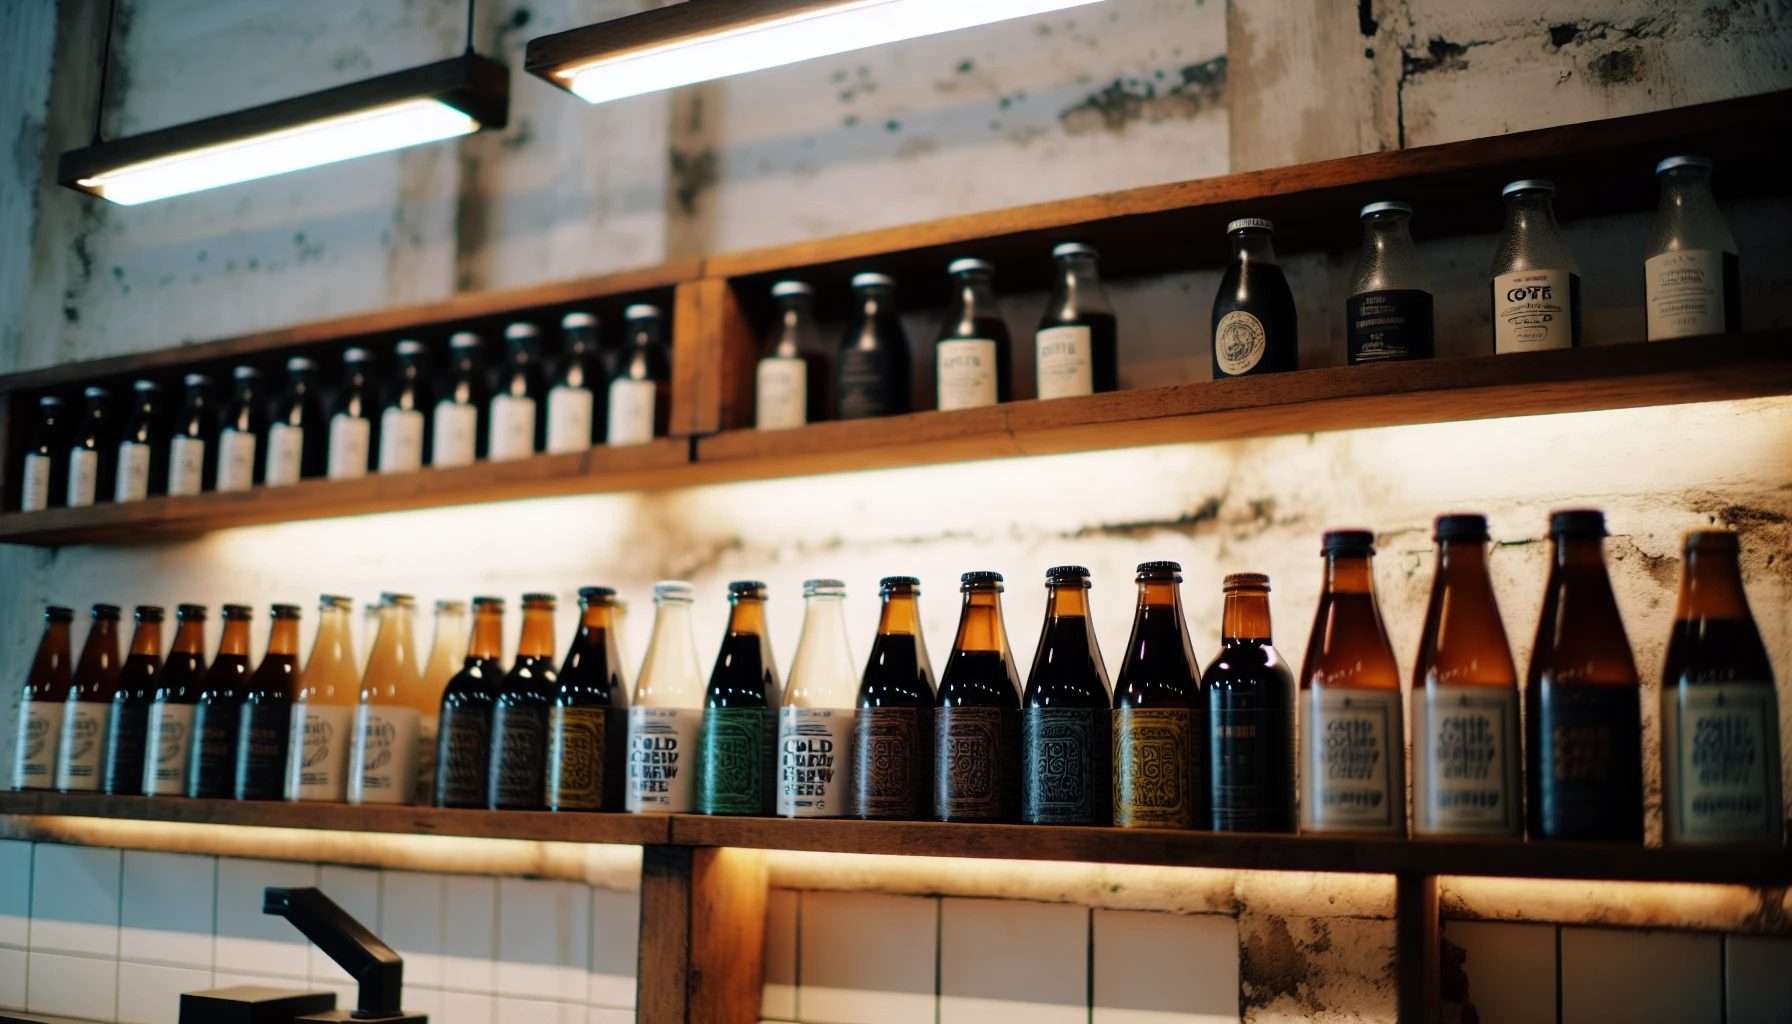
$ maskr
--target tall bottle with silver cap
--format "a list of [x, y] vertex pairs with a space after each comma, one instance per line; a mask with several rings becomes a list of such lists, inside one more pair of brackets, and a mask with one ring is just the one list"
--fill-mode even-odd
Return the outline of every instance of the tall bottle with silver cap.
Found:
[[351, 347], [343, 355], [343, 379], [329, 423], [328, 441], [327, 476], [331, 479], [358, 479], [367, 475], [373, 440], [374, 389], [371, 379], [371, 354], [365, 348]]
[[119, 503], [142, 500], [148, 496], [155, 471], [160, 461], [156, 451], [161, 437], [163, 409], [160, 386], [153, 380], [139, 379], [133, 385], [131, 398], [117, 446], [113, 500]]
[[694, 589], [685, 581], [661, 581], [654, 586], [655, 620], [628, 717], [625, 807], [628, 812], [687, 813], [693, 809], [695, 765], [705, 688], [694, 641], [691, 611]]
[[813, 312], [813, 288], [803, 281], [788, 280], [775, 283], [771, 292], [779, 313], [756, 368], [755, 426], [762, 430], [795, 428], [827, 418], [828, 404], [826, 400], [830, 371]]
[[907, 339], [894, 303], [895, 279], [880, 273], [860, 273], [853, 277], [854, 311], [842, 340], [836, 371], [836, 406], [838, 419], [870, 418], [909, 412], [911, 406], [910, 359]]
[[993, 405], [1010, 399], [1011, 344], [1008, 329], [996, 301], [993, 286], [994, 265], [979, 259], [958, 259], [947, 267], [953, 283], [953, 301], [935, 345], [937, 408], [943, 411]]
[[570, 453], [583, 451], [592, 446], [594, 425], [597, 421], [597, 386], [600, 355], [597, 318], [589, 312], [570, 312], [563, 317], [561, 323], [563, 343], [555, 381], [548, 394], [546, 450], [552, 453]]
[[614, 446], [645, 444], [666, 433], [669, 419], [670, 360], [662, 311], [655, 305], [637, 304], [625, 309], [626, 348], [616, 371], [609, 384], [607, 407], [607, 443]]
[[497, 389], [491, 400], [489, 414], [488, 458], [493, 461], [510, 461], [529, 457], [538, 450], [538, 410], [543, 389], [540, 379], [538, 340], [539, 330], [533, 323], [518, 322], [509, 325], [505, 330], [507, 353]]
[[68, 452], [67, 506], [73, 508], [93, 505], [100, 493], [110, 493], [112, 488], [110, 392], [99, 385], [84, 388], [82, 413], [75, 423]]
[[1292, 370], [1298, 365], [1298, 330], [1293, 296], [1273, 249], [1273, 223], [1257, 217], [1234, 220], [1227, 227], [1233, 254], [1221, 281], [1212, 310], [1212, 368], [1214, 379]]
[[65, 407], [62, 399], [50, 394], [39, 398], [30, 436], [22, 462], [22, 478], [20, 484], [20, 512], [42, 511], [47, 508], [54, 485], [57, 452], [62, 447], [65, 430]]
[[413, 472], [422, 467], [427, 444], [428, 418], [425, 411], [430, 409], [427, 354], [422, 342], [404, 338], [395, 347], [396, 362], [379, 417], [377, 470], [382, 474]]
[[415, 599], [409, 594], [386, 593], [381, 596], [379, 627], [362, 678], [360, 697], [351, 733], [348, 802], [398, 804], [407, 802], [413, 796], [419, 729], [418, 695], [422, 689], [421, 668], [415, 641]]
[[1097, 249], [1078, 243], [1065, 243], [1052, 250], [1055, 263], [1053, 290], [1035, 335], [1037, 398], [1044, 399], [1078, 396], [1117, 389], [1117, 322], [1099, 274]]
[[251, 366], [237, 366], [233, 372], [233, 387], [231, 399], [224, 405], [217, 436], [216, 475], [215, 489], [220, 492], [248, 491], [257, 481], [258, 473], [257, 459], [258, 441], [263, 432], [263, 412], [260, 394], [260, 372]]
[[482, 355], [483, 342], [479, 335], [469, 332], [458, 332], [450, 337], [450, 372], [446, 389], [439, 397], [434, 407], [431, 426], [430, 465], [438, 469], [471, 465], [484, 451], [483, 412], [486, 408], [488, 387]]
[[1434, 301], [1410, 234], [1411, 206], [1403, 202], [1381, 201], [1365, 205], [1359, 214], [1363, 225], [1363, 244], [1346, 304], [1347, 360], [1350, 365], [1429, 358], [1434, 355]]
[[269, 427], [264, 482], [268, 486], [291, 485], [306, 477], [322, 476], [326, 469], [326, 448], [328, 439], [319, 402], [316, 363], [308, 357], [296, 356], [287, 360], [287, 385], [284, 395], [274, 408]]
[[1645, 264], [1648, 341], [1737, 331], [1740, 327], [1740, 293], [1738, 245], [1710, 190], [1712, 161], [1701, 156], [1681, 155], [1664, 158], [1654, 169], [1660, 184], [1660, 202], [1652, 225]]
[[786, 817], [840, 817], [851, 812], [852, 789], [850, 773], [859, 669], [851, 653], [844, 615], [845, 585], [839, 580], [817, 579], [804, 582], [805, 616], [778, 722], [777, 814]]
[[1567, 348], [1579, 345], [1581, 327], [1579, 268], [1556, 222], [1553, 210], [1554, 183], [1544, 179], [1522, 179], [1507, 184], [1501, 192], [1506, 204], [1506, 220], [1492, 263], [1491, 297], [1496, 353], [1505, 353]]
[[210, 379], [203, 374], [189, 373], [183, 379], [183, 399], [172, 426], [169, 444], [167, 492], [170, 496], [196, 495], [202, 491], [208, 471], [208, 445], [215, 415], [210, 392]]

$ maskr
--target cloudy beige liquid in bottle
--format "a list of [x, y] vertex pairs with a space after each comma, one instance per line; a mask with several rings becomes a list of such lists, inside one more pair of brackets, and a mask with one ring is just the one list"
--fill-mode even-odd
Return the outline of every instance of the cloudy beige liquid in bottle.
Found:
[[291, 738], [289, 742], [285, 794], [287, 800], [341, 802], [347, 797], [348, 760], [360, 681], [350, 622], [353, 609], [352, 598], [324, 594], [320, 600], [318, 629], [311, 652], [302, 671], [292, 713]]
[[409, 594], [382, 594], [379, 630], [363, 676], [352, 736], [349, 773], [349, 803], [406, 803], [414, 792], [419, 728], [419, 697], [423, 684], [414, 638], [414, 600]]

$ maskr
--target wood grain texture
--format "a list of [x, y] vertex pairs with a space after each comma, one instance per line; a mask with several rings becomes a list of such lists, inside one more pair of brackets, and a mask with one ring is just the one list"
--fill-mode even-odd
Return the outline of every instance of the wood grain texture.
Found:
[[1402, 874], [1396, 878], [1396, 957], [1395, 970], [1399, 985], [1397, 1020], [1427, 1024], [1439, 1019], [1441, 982], [1440, 974], [1441, 938], [1437, 876]]
[[730, 284], [725, 280], [713, 278], [679, 286], [675, 324], [688, 324], [677, 329], [674, 356], [674, 434], [710, 435], [730, 425], [750, 422], [752, 416], [753, 382], [758, 346], [753, 327]]
[[685, 847], [649, 846], [643, 850], [638, 948], [636, 1021], [640, 1024], [687, 1024], [689, 1003], [689, 980], [692, 969], [691, 950], [693, 850]]
[[759, 1017], [763, 979], [765, 915], [769, 884], [765, 853], [761, 850], [700, 848], [692, 850], [691, 911], [691, 964], [687, 1020], [693, 1024], [753, 1024]]

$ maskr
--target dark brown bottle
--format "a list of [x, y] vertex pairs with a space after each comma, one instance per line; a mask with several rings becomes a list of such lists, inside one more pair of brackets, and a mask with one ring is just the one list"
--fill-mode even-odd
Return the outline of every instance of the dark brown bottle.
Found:
[[492, 740], [488, 778], [488, 808], [538, 810], [545, 806], [545, 764], [548, 709], [557, 683], [554, 630], [555, 600], [552, 595], [536, 593], [523, 596], [523, 622], [517, 656], [496, 698], [493, 709]]
[[187, 763], [191, 752], [196, 704], [205, 679], [205, 606], [190, 604], [177, 605], [175, 634], [168, 656], [158, 675], [149, 708], [143, 767], [143, 793], [152, 796], [181, 796], [186, 792]]
[[283, 798], [294, 697], [298, 688], [300, 607], [289, 604], [274, 604], [266, 654], [244, 690], [240, 712], [234, 766], [234, 791], [237, 800], [279, 800]]
[[933, 673], [922, 632], [918, 606], [921, 582], [913, 576], [892, 576], [880, 580], [882, 606], [876, 635], [857, 696], [854, 726], [852, 782], [852, 814], [862, 818], [919, 819], [931, 813], [933, 788], [932, 721], [936, 697]]
[[773, 716], [779, 701], [780, 683], [765, 623], [766, 584], [756, 581], [737, 581], [729, 583], [730, 618], [707, 686], [698, 746], [695, 813], [727, 815], [770, 815], [773, 810], [777, 726]]
[[1137, 566], [1138, 598], [1133, 626], [1115, 689], [1113, 724], [1114, 769], [1112, 786], [1114, 824], [1125, 827], [1191, 828], [1201, 821], [1205, 794], [1206, 707], [1202, 697], [1199, 665], [1194, 654], [1180, 600], [1181, 566], [1174, 561], [1151, 561]]
[[74, 611], [62, 606], [48, 606], [45, 612], [45, 628], [35, 653], [21, 696], [14, 779], [14, 789], [49, 789], [53, 786], [61, 733], [61, 716], [65, 712], [70, 681], [70, 631]]
[[992, 405], [1010, 400], [1012, 346], [1008, 330], [993, 289], [994, 266], [984, 260], [969, 258], [953, 261], [948, 267], [954, 297], [935, 344], [936, 408], [944, 411]]
[[909, 350], [906, 335], [895, 306], [895, 279], [880, 273], [860, 273], [852, 279], [855, 308], [842, 342], [836, 365], [836, 419], [856, 419], [908, 413], [911, 403]]
[[1202, 678], [1207, 694], [1210, 725], [1208, 827], [1215, 831], [1289, 832], [1295, 829], [1293, 680], [1287, 665], [1272, 643], [1268, 577], [1252, 572], [1225, 576], [1221, 650]]
[[1021, 767], [1021, 822], [1033, 824], [1107, 825], [1111, 820], [1111, 697], [1109, 681], [1089, 613], [1087, 593], [1090, 586], [1088, 570], [1080, 566], [1060, 566], [1047, 570], [1048, 601], [1044, 626], [1022, 700]]
[[62, 719], [62, 734], [58, 745], [56, 788], [64, 792], [89, 792], [98, 790], [104, 771], [104, 742], [117, 688], [117, 680], [120, 667], [118, 633], [119, 607], [108, 604], [95, 604], [92, 609], [92, 623], [72, 675]]
[[996, 572], [976, 571], [960, 576], [964, 602], [955, 643], [940, 681], [935, 714], [935, 817], [943, 821], [1013, 821], [1018, 811], [1018, 763], [1020, 682], [1009, 650], [1001, 611], [1002, 575]]
[[243, 695], [251, 674], [249, 626], [253, 609], [244, 605], [228, 604], [223, 607], [223, 630], [215, 657], [204, 676], [194, 704], [186, 774], [186, 796], [198, 798], [229, 798], [234, 792], [235, 747]]
[[1528, 825], [1532, 839], [1642, 841], [1643, 811], [1639, 677], [1603, 560], [1604, 517], [1595, 510], [1570, 510], [1551, 514], [1552, 564], [1527, 677], [1526, 698]]
[[473, 617], [468, 648], [461, 670], [445, 685], [439, 717], [433, 802], [439, 807], [484, 808], [488, 805], [488, 771], [490, 762], [492, 710], [503, 679], [502, 638], [505, 603], [501, 598], [481, 596], [473, 598]]
[[1246, 218], [1231, 222], [1226, 229], [1234, 250], [1216, 296], [1212, 313], [1212, 370], [1214, 379], [1295, 370], [1298, 362], [1298, 336], [1295, 303], [1273, 248], [1273, 226], [1269, 220]]
[[1728, 531], [1707, 530], [1688, 533], [1677, 609], [1666, 658], [1661, 699], [1665, 840], [1668, 845], [1729, 844], [1780, 845], [1783, 837], [1778, 706], [1772, 668], [1742, 587], [1738, 535]]
[[552, 687], [548, 714], [545, 795], [549, 811], [621, 810], [621, 755], [626, 743], [626, 691], [617, 637], [616, 592], [611, 587], [580, 588], [581, 622]]
[[101, 791], [113, 795], [138, 795], [142, 793], [145, 744], [150, 706], [156, 689], [162, 651], [161, 631], [164, 614], [160, 606], [138, 606], [134, 611], [135, 628], [119, 677], [107, 726]]

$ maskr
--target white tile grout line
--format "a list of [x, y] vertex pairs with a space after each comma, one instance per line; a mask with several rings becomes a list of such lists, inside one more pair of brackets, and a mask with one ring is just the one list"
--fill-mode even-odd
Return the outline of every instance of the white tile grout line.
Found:
[[112, 1021], [116, 1022], [122, 1014], [120, 985], [121, 973], [117, 967], [122, 955], [122, 907], [124, 899], [124, 881], [123, 862], [125, 851], [120, 850], [118, 855], [117, 914], [117, 927], [114, 934], [114, 955], [112, 959], [114, 967], [114, 1008], [112, 1014]]

